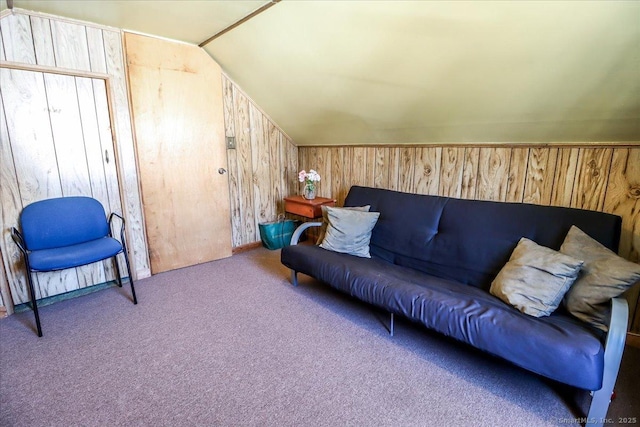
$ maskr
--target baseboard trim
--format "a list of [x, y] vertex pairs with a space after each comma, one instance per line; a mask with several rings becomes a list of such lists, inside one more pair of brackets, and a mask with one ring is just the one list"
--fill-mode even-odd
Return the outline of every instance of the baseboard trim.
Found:
[[151, 277], [151, 272], [149, 268], [144, 268], [146, 269], [136, 270], [135, 279], [136, 280], [138, 280], [146, 278]]
[[258, 241], [243, 245], [242, 245], [232, 248], [232, 255], [234, 255], [251, 250], [255, 249], [262, 246], [262, 242], [261, 241]]
[[[37, 300], [38, 307], [42, 307], [61, 301], [70, 299], [89, 294], [111, 287], [117, 286], [117, 281], [109, 281], [98, 284], [51, 296], [42, 298]], [[30, 302], [26, 302], [14, 306], [14, 313], [18, 313], [31, 310]], [[128, 277], [124, 277], [123, 280], [124, 285], [128, 285]]]

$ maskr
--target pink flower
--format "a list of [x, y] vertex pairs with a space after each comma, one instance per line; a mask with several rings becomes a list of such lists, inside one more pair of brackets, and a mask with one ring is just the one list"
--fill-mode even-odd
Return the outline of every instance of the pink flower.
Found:
[[315, 182], [319, 182], [321, 179], [320, 175], [314, 170], [310, 169], [309, 173], [304, 170], [300, 171], [298, 175], [299, 182], [305, 182], [308, 184], [312, 184]]

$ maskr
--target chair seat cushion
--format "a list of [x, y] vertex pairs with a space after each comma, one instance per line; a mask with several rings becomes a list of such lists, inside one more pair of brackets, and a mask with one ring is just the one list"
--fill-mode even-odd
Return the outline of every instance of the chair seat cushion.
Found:
[[122, 246], [118, 240], [110, 237], [104, 237], [98, 239], [74, 245], [57, 248], [32, 251], [29, 255], [29, 263], [32, 270], [37, 271], [45, 271], [60, 270], [88, 264], [112, 257], [119, 253], [122, 249]]
[[604, 364], [604, 352], [601, 333], [560, 310], [547, 317], [538, 318], [526, 315], [481, 289], [392, 264], [375, 257], [368, 259], [328, 251], [316, 246], [296, 245], [283, 248], [280, 259], [284, 265], [296, 271], [307, 274], [359, 299], [404, 316], [439, 332], [505, 359], [519, 366], [552, 379], [587, 390], [601, 389]]

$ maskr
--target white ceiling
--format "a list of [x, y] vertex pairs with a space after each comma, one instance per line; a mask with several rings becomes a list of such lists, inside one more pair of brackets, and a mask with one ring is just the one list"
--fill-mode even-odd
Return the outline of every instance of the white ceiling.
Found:
[[[640, 1], [301, 1], [285, 0], [205, 46], [205, 50], [218, 61], [226, 72], [299, 144], [337, 144], [461, 142], [585, 142], [640, 141]], [[42, 1], [14, 0], [15, 6], [166, 37], [197, 44], [269, 1]]]
[[[191, 43], [198, 44], [268, 2], [263, 0], [255, 1], [196, 1], [182, 0], [176, 1], [148, 0], [14, 0], [14, 7], [56, 15], [100, 24]], [[6, 0], [1, 0], [2, 9], [7, 9]]]

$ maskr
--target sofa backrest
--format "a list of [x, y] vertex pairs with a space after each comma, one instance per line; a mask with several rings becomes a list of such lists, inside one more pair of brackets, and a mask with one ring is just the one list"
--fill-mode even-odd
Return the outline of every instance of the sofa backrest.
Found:
[[382, 213], [372, 233], [370, 248], [371, 255], [395, 264], [413, 268], [440, 277], [451, 279], [488, 290], [493, 279], [507, 261], [521, 237], [526, 237], [543, 246], [558, 250], [571, 226], [575, 225], [593, 238], [617, 253], [621, 229], [621, 218], [615, 215], [579, 209], [528, 204], [459, 199], [439, 196], [420, 195], [366, 187], [354, 186], [350, 190], [345, 201], [345, 206], [371, 205], [370, 211]]

